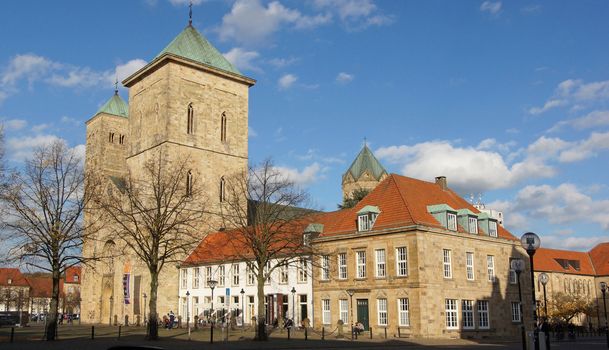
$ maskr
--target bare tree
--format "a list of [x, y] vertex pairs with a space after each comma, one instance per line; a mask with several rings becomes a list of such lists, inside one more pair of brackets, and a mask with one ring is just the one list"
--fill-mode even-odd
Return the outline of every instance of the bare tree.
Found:
[[147, 267], [150, 277], [149, 311], [147, 326], [149, 339], [158, 339], [157, 295], [159, 284], [159, 275], [166, 265], [179, 262], [200, 242], [201, 238], [205, 199], [203, 194], [188, 166], [188, 159], [177, 161], [170, 163], [159, 153], [144, 164], [141, 175], [130, 174], [118, 184], [117, 190], [104, 192], [97, 200], [103, 215], [108, 219], [108, 224], [114, 228], [115, 238], [122, 242], [127, 249]]
[[36, 150], [30, 159], [26, 160], [23, 170], [12, 172], [2, 196], [8, 214], [2, 218], [7, 229], [2, 232], [2, 239], [10, 244], [9, 257], [41, 270], [50, 272], [52, 279], [52, 291], [49, 318], [45, 332], [45, 340], [55, 340], [60, 292], [60, 278], [67, 268], [86, 261], [80, 253], [84, 238], [94, 233], [93, 227], [85, 227], [82, 219], [83, 213], [91, 198], [88, 194], [93, 192], [97, 182], [85, 178], [82, 159], [63, 142], [58, 141]]
[[[257, 298], [258, 302], [257, 315], [257, 340], [267, 340], [265, 320], [264, 284], [274, 270], [286, 266], [304, 263], [304, 272], [308, 273], [313, 251], [303, 240], [303, 231], [313, 210], [302, 208], [309, 204], [309, 196], [305, 191], [299, 188], [288, 178], [275, 168], [269, 159], [256, 167], [250, 167], [248, 171], [234, 176], [227, 180], [226, 195], [223, 202], [223, 219], [225, 227], [233, 228], [229, 239], [236, 253], [235, 260], [245, 261], [249, 270], [254, 274], [257, 282]], [[310, 259], [299, 259], [306, 257]]]

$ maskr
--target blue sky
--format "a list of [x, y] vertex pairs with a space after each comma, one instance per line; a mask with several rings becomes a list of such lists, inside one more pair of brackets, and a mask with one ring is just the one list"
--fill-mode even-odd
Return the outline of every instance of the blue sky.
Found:
[[[481, 194], [486, 206], [505, 211], [506, 226], [517, 236], [530, 229], [542, 235], [542, 246], [583, 250], [609, 238], [609, 55], [609, 27], [606, 22], [609, 3], [597, 1], [384, 1], [362, 0], [198, 1], [194, 4], [194, 26], [248, 76], [258, 80], [250, 90], [250, 162], [257, 162], [271, 156], [279, 167], [300, 184], [308, 188], [317, 206], [332, 211], [341, 200], [340, 177], [362, 146], [364, 138], [388, 171], [431, 181], [435, 176], [446, 175], [450, 186], [466, 197]], [[60, 137], [82, 151], [85, 134], [84, 122], [112, 95], [114, 76], [124, 77], [152, 59], [187, 25], [187, 0], [144, 0], [140, 1], [17, 1], [0, 3], [0, 118], [5, 125], [9, 161], [16, 166], [36, 146]]]

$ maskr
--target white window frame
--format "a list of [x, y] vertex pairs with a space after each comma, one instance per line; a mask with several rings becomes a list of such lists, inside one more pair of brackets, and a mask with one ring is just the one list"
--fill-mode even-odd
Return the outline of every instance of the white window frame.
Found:
[[408, 247], [404, 246], [402, 247], [398, 247], [395, 249], [396, 253], [396, 275], [402, 277], [408, 276], [408, 255], [407, 248]]
[[445, 311], [446, 321], [445, 319], [447, 329], [458, 329], [459, 325], [458, 310], [458, 299], [445, 299]]
[[286, 265], [282, 265], [280, 268], [280, 273], [279, 284], [288, 284], [289, 280], [289, 275], [288, 266]]
[[407, 298], [398, 298], [397, 300], [398, 314], [398, 318], [399, 326], [405, 327], [410, 326], [409, 317], [409, 299]]
[[474, 311], [474, 304], [473, 300], [462, 300], [462, 317], [463, 329], [473, 329], [475, 328]]
[[322, 324], [327, 325], [331, 324], [331, 314], [330, 303], [330, 299], [323, 299], [321, 300], [322, 308]]
[[496, 280], [495, 270], [494, 257], [493, 255], [487, 255], [487, 266], [488, 280], [491, 282], [495, 282]]
[[233, 264], [232, 267], [232, 286], [239, 286], [240, 282], [240, 269], [239, 264]]
[[298, 270], [298, 282], [301, 283], [306, 283], [308, 280], [308, 260], [305, 258], [301, 258], [299, 259]]
[[247, 265], [246, 268], [247, 277], [246, 284], [247, 285], [251, 286], [256, 284], [256, 277], [253, 270], [250, 266], [251, 265]]
[[358, 216], [358, 231], [369, 231], [371, 227], [370, 220], [369, 216], [366, 214], [362, 214]]
[[344, 324], [349, 324], [349, 300], [347, 299], [339, 299], [339, 311], [340, 319], [342, 320]]
[[361, 279], [366, 278], [366, 251], [356, 251], [356, 278]]
[[193, 267], [193, 277], [192, 288], [194, 289], [198, 289], [200, 286], [200, 269], [199, 267], [195, 267], [194, 269]]
[[487, 300], [478, 300], [476, 304], [477, 305], [478, 319], [478, 328], [481, 329], [489, 329], [490, 327], [489, 301]]
[[347, 253], [338, 253], [337, 257], [338, 263], [338, 279], [343, 280], [347, 279], [348, 275], [347, 274]]
[[375, 272], [375, 276], [378, 278], [386, 278], [387, 274], [386, 261], [386, 250], [384, 249], [376, 249], [375, 251], [376, 267]]
[[476, 217], [468, 216], [468, 232], [471, 234], [478, 234], [478, 220]]
[[326, 281], [330, 279], [329, 257], [330, 256], [325, 255], [321, 257], [321, 280], [322, 280]]
[[205, 269], [205, 281], [207, 287], [207, 282], [213, 279], [212, 266], [206, 266]]
[[493, 220], [489, 220], [489, 236], [493, 237], [497, 237], [498, 235], [498, 231], [497, 222]]
[[387, 326], [388, 322], [387, 303], [387, 299], [385, 298], [380, 298], [378, 299], [377, 300], [377, 324], [380, 326]]
[[518, 282], [518, 275], [517, 275], [515, 270], [511, 268], [512, 262], [515, 258], [509, 258], [509, 277], [508, 275], [509, 283], [512, 284], [517, 284]]
[[520, 323], [522, 320], [521, 316], [522, 316], [520, 311], [521, 307], [520, 306], [520, 302], [511, 302], [511, 308], [512, 322], [515, 323]]
[[226, 278], [226, 270], [224, 265], [219, 265], [218, 268], [218, 286], [223, 287], [221, 286], [225, 286]]
[[466, 252], [466, 278], [471, 281], [475, 280], [474, 256], [474, 252]]
[[455, 213], [447, 212], [447, 229], [453, 231], [457, 231], [457, 216]]
[[449, 249], [443, 249], [443, 272], [444, 278], [448, 279], [452, 278], [452, 267], [451, 250]]
[[181, 288], [183, 289], [187, 289], [188, 287], [188, 269], [182, 269]]

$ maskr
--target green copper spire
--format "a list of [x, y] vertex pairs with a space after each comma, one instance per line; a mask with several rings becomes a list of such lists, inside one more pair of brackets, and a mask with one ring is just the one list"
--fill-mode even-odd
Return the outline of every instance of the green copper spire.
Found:
[[118, 90], [119, 89], [115, 88], [115, 92], [113, 96], [97, 111], [96, 115], [100, 113], [104, 113], [118, 116], [128, 118], [128, 106], [126, 102], [118, 95]]
[[155, 57], [155, 59], [160, 57], [165, 54], [171, 54], [218, 69], [238, 75], [242, 75], [240, 71], [235, 67], [208, 41], [191, 25], [188, 25], [172, 42]]
[[358, 180], [367, 169], [371, 175], [377, 180], [379, 180], [383, 174], [388, 174], [384, 168], [376, 158], [365, 143], [363, 148], [357, 156], [345, 174], [345, 175], [350, 172], [354, 179]]

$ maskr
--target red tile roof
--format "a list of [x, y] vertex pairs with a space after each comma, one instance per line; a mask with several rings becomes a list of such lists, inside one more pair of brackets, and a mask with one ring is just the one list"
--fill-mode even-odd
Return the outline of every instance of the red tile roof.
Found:
[[[31, 297], [46, 298], [50, 298], [52, 294], [52, 278], [47, 275], [28, 275], [27, 279], [31, 287], [30, 294]], [[59, 290], [61, 296], [63, 293], [63, 281], [64, 280], [60, 279]]]
[[65, 272], [65, 283], [73, 283], [80, 284], [81, 278], [81, 267], [79, 266], [73, 266], [68, 268], [67, 268]]
[[[6, 286], [10, 285], [15, 286], [21, 286], [25, 287], [29, 286], [28, 282], [22, 274], [18, 268], [0, 268], [0, 286]], [[12, 282], [9, 284], [9, 280]]]
[[[535, 271], [555, 272], [559, 272], [571, 274], [588, 275], [595, 275], [595, 269], [588, 253], [582, 252], [562, 250], [543, 248], [539, 248], [534, 255], [534, 265]], [[569, 263], [569, 260], [579, 262], [579, 270], [571, 263]], [[560, 262], [560, 260], [566, 261], [566, 269]]]
[[609, 242], [599, 244], [592, 249], [589, 253], [591, 259], [595, 269], [598, 276], [609, 276]]

